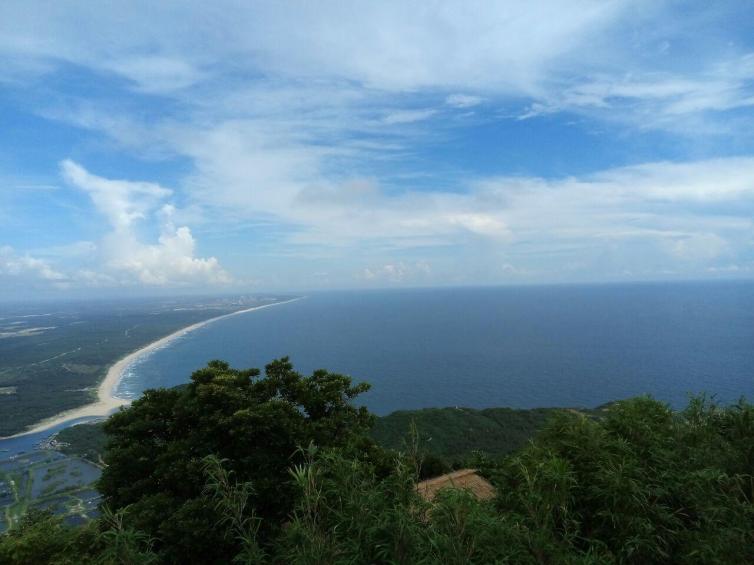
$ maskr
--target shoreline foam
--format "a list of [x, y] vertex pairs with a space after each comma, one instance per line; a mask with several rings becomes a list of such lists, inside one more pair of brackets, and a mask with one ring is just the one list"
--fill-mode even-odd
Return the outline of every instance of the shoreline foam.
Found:
[[297, 301], [305, 297], [298, 297], [288, 300], [249, 308], [225, 314], [196, 323], [180, 329], [124, 356], [109, 367], [105, 377], [98, 387], [96, 401], [80, 407], [62, 412], [54, 416], [44, 419], [23, 431], [13, 435], [0, 438], [0, 440], [10, 439], [41, 432], [54, 427], [70, 420], [86, 417], [102, 417], [107, 416], [122, 406], [130, 404], [131, 400], [120, 398], [114, 395], [114, 391], [122, 378], [126, 369], [138, 359], [197, 329], [219, 320], [254, 311]]

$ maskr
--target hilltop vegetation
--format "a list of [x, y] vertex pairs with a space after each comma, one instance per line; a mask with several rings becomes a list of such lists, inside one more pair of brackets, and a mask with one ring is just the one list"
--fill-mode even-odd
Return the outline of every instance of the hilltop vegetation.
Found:
[[106, 468], [99, 486], [105, 498], [104, 517], [79, 528], [66, 527], [50, 515], [35, 513], [0, 539], [0, 563], [290, 563], [313, 564], [380, 563], [739, 563], [754, 562], [754, 407], [744, 402], [723, 408], [702, 397], [693, 399], [680, 414], [648, 397], [616, 402], [598, 418], [567, 410], [555, 411], [530, 444], [499, 458], [474, 455], [464, 463], [476, 466], [498, 489], [495, 500], [482, 503], [466, 492], [446, 491], [430, 505], [415, 490], [425, 452], [415, 434], [402, 454], [379, 446], [368, 434], [374, 417], [351, 403], [368, 386], [352, 384], [350, 378], [322, 371], [301, 377], [285, 359], [268, 364], [263, 376], [258, 370], [236, 370], [219, 361], [193, 374], [192, 382], [184, 388], [152, 391], [107, 422]]
[[[497, 408], [478, 410], [467, 408], [432, 408], [428, 409], [398, 411], [382, 417], [376, 417], [370, 435], [381, 447], [396, 451], [405, 450], [409, 432], [415, 426], [423, 454], [443, 460], [447, 465], [460, 464], [478, 451], [492, 457], [505, 455], [523, 447], [553, 416], [566, 410], [558, 408], [523, 409]], [[103, 423], [90, 423], [67, 428], [58, 433], [57, 438], [61, 444], [60, 451], [69, 455], [81, 456], [98, 463], [104, 452], [106, 440]], [[590, 416], [600, 414], [600, 410], [583, 410], [579, 412]]]

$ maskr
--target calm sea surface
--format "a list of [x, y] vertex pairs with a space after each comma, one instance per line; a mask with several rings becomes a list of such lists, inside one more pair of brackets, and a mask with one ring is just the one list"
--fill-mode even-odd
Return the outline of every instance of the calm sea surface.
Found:
[[495, 406], [527, 407], [550, 406], [592, 407], [608, 401], [648, 393], [677, 407], [684, 405], [689, 392], [708, 391], [727, 403], [744, 395], [754, 400], [754, 283], [661, 284], [383, 291], [315, 294], [300, 301], [221, 320], [181, 338], [133, 365], [117, 390], [120, 396], [135, 397], [148, 388], [187, 383], [192, 372], [213, 358], [225, 359], [238, 368], [261, 367], [272, 359], [288, 354], [298, 370], [307, 373], [319, 368], [345, 373], [374, 385], [362, 401], [378, 415], [396, 410], [436, 406], [490, 407]]

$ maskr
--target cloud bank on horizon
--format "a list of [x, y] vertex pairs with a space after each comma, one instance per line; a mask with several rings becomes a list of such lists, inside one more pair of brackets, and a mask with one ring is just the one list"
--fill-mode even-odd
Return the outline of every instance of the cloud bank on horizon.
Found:
[[34, 293], [148, 292], [157, 289], [283, 289], [754, 277], [754, 37], [750, 32], [754, 7], [739, 2], [557, 1], [516, 2], [209, 2], [4, 2], [0, 9], [0, 291], [10, 297]]

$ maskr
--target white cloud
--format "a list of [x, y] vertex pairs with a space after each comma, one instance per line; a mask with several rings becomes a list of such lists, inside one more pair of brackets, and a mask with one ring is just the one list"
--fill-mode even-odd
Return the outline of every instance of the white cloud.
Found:
[[[610, 248], [613, 255], [632, 245], [650, 246], [641, 253], [653, 252], [668, 259], [680, 259], [679, 241], [691, 242], [709, 232], [728, 242], [719, 249], [742, 249], [753, 232], [751, 219], [740, 205], [754, 199], [754, 158], [745, 157], [683, 162], [661, 162], [615, 168], [583, 176], [548, 179], [522, 176], [481, 178], [461, 186], [453, 192], [432, 189], [391, 191], [376, 178], [337, 178], [327, 173], [328, 149], [307, 146], [284, 128], [268, 136], [265, 122], [237, 121], [203, 130], [179, 129], [159, 142], [173, 144], [193, 159], [197, 170], [185, 187], [201, 208], [217, 211], [209, 213], [239, 222], [264, 221], [288, 227], [281, 236], [286, 244], [339, 248], [378, 245], [382, 250], [462, 245], [474, 250], [486, 242], [522, 253], [541, 253], [565, 249]], [[517, 258], [516, 265], [523, 271], [542, 272]], [[710, 205], [725, 206], [717, 215], [707, 212]], [[712, 252], [696, 256], [697, 261], [713, 260]]]
[[[409, 90], [440, 85], [474, 85], [507, 89], [530, 89], [544, 69], [618, 20], [627, 2], [578, 0], [567, 5], [551, 0], [534, 3], [444, 3], [422, 7], [399, 2], [328, 3], [313, 5], [288, 2], [237, 4], [188, 2], [179, 6], [138, 1], [127, 6], [46, 6], [46, 10], [31, 10], [26, 3], [4, 3], [0, 15], [0, 50], [35, 59], [61, 60], [118, 72], [144, 86], [144, 78], [155, 77], [155, 70], [165, 71], [177, 90], [186, 87], [203, 74], [195, 69], [218, 63], [226, 67], [254, 67], [270, 73], [299, 77], [319, 76], [357, 81], [376, 89]], [[332, 32], [332, 22], [338, 22], [338, 33]]]
[[[745, 157], [683, 162], [660, 162], [610, 169], [587, 175], [549, 179], [522, 176], [480, 178], [453, 192], [427, 189], [390, 191], [377, 178], [333, 178], [325, 165], [332, 156], [325, 147], [309, 147], [284, 128], [269, 136], [267, 122], [237, 121], [203, 129], [180, 128], [163, 131], [158, 141], [192, 157], [197, 170], [183, 187], [206, 216], [221, 217], [232, 223], [267, 222], [287, 229], [277, 231], [282, 245], [351, 250], [366, 245], [382, 250], [458, 246], [490, 265], [488, 245], [507, 250], [518, 272], [549, 278], [553, 272], [574, 273], [609, 270], [636, 274], [668, 271], [668, 264], [711, 265], [745, 252], [754, 233], [750, 211], [754, 213], [754, 158]], [[144, 280], [159, 280], [160, 276], [143, 267]], [[135, 254], [143, 266], [152, 253]], [[619, 256], [625, 256], [631, 268], [620, 266]], [[400, 276], [399, 261], [389, 262], [396, 267], [393, 278]], [[710, 205], [721, 208], [711, 215]], [[373, 266], [375, 277], [382, 271]], [[549, 265], [539, 264], [549, 257]]]
[[[698, 57], [671, 46], [688, 41], [696, 23], [663, 3], [582, 0], [566, 3], [556, 0], [541, 0], [533, 2], [439, 2], [426, 7], [398, 1], [306, 4], [282, 1], [273, 3], [187, 2], [178, 6], [168, 3], [134, 2], [126, 6], [45, 6], [44, 10], [29, 9], [28, 3], [6, 2], [0, 8], [0, 61], [25, 68], [30, 75], [54, 72], [63, 62], [125, 77], [136, 91], [175, 96], [196, 105], [207, 99], [220, 113], [241, 104], [258, 112], [264, 104], [290, 107], [314, 96], [326, 106], [383, 102], [385, 94], [439, 93], [451, 107], [467, 108], [486, 100], [499, 103], [507, 97], [529, 107], [526, 116], [564, 110], [622, 107], [636, 126], [646, 127], [647, 117], [683, 115], [752, 105], [754, 56], [730, 47], [721, 50], [715, 34], [697, 34], [692, 38]], [[710, 4], [695, 17], [711, 21], [727, 7]], [[420, 111], [400, 107], [390, 120], [417, 119]], [[252, 83], [264, 83], [265, 88], [248, 90]], [[338, 22], [338, 33], [332, 33], [332, 22]], [[276, 82], [290, 87], [274, 89]]]
[[660, 162], [620, 168], [592, 175], [593, 182], [597, 184], [603, 182], [620, 187], [620, 193], [626, 198], [638, 198], [649, 200], [672, 202], [689, 201], [701, 202], [734, 201], [741, 198], [754, 196], [754, 158], [750, 157], [715, 159], [684, 163]]
[[488, 213], [466, 213], [464, 214], [453, 214], [449, 216], [448, 221], [453, 225], [458, 225], [473, 233], [490, 237], [506, 237], [510, 233], [504, 221], [500, 218]]
[[412, 123], [426, 120], [436, 114], [438, 112], [433, 109], [422, 109], [420, 110], [399, 110], [388, 113], [383, 119], [383, 123], [390, 125]]
[[146, 214], [160, 201], [173, 192], [154, 183], [111, 180], [89, 174], [84, 168], [70, 160], [61, 161], [61, 171], [65, 180], [72, 184], [86, 191], [99, 211], [107, 217], [115, 230], [127, 230], [137, 220], [144, 219]]
[[388, 263], [375, 267], [364, 268], [357, 278], [370, 283], [417, 283], [427, 279], [432, 271], [430, 264], [425, 261], [419, 261], [412, 263], [401, 262]]
[[139, 282], [149, 285], [159, 285], [201, 283], [219, 284], [231, 282], [230, 277], [220, 266], [216, 258], [194, 258], [195, 242], [188, 227], [175, 228], [168, 224], [164, 228], [156, 244], [143, 244], [132, 238], [124, 238], [114, 233], [104, 239], [103, 246], [108, 255], [107, 266], [116, 271], [134, 274]]
[[585, 111], [603, 119], [624, 121], [641, 128], [677, 129], [683, 120], [696, 116], [754, 106], [754, 52], [714, 61], [695, 73], [664, 71], [650, 71], [605, 74], [597, 77], [576, 77], [575, 83], [538, 98], [520, 117], [524, 119], [564, 111]]
[[19, 255], [9, 246], [0, 246], [0, 275], [8, 276], [21, 279], [27, 278], [33, 281], [39, 280], [57, 283], [63, 283], [66, 279], [65, 275], [56, 270], [46, 261], [27, 255]]
[[707, 261], [718, 258], [725, 252], [728, 247], [728, 243], [721, 237], [713, 233], [700, 233], [669, 240], [664, 243], [670, 254], [683, 260], [692, 261]]
[[76, 241], [76, 242], [31, 250], [32, 255], [52, 258], [75, 259], [85, 259], [93, 257], [97, 251], [97, 246], [94, 242], [88, 241]]
[[480, 179], [458, 192], [426, 190], [389, 192], [375, 179], [331, 180], [323, 171], [323, 156], [302, 146], [287, 145], [288, 151], [245, 144], [255, 138], [253, 130], [234, 129], [228, 137], [218, 130], [196, 136], [202, 152], [194, 154], [201, 174], [191, 180], [191, 187], [204, 206], [217, 207], [238, 218], [267, 218], [296, 228], [290, 242], [311, 244], [356, 245], [364, 241], [380, 241], [385, 245], [400, 247], [461, 243], [469, 237], [487, 238], [502, 244], [529, 238], [543, 239], [605, 237], [619, 239], [695, 233], [706, 224], [721, 222], [734, 231], [749, 229], [749, 219], [733, 211], [710, 217], [699, 205], [750, 200], [754, 195], [754, 158], [730, 158], [681, 163], [663, 162], [611, 169], [577, 178], [543, 179], [532, 177], [509, 177]]
[[451, 94], [446, 97], [445, 103], [450, 106], [463, 109], [472, 107], [481, 104], [484, 100], [482, 97], [462, 94]]
[[191, 86], [199, 82], [204, 78], [204, 74], [185, 61], [179, 59], [160, 56], [139, 56], [116, 60], [109, 65], [113, 71], [131, 80], [139, 90], [149, 93], [167, 93], [177, 91]]
[[[754, 158], [730, 158], [686, 163], [654, 163], [608, 170], [584, 177], [550, 180], [531, 178], [506, 178], [481, 180], [475, 189], [476, 198], [484, 199], [510, 231], [509, 250], [522, 256], [540, 254], [555, 256], [559, 254], [602, 255], [603, 267], [605, 254], [615, 257], [623, 256], [639, 262], [655, 260], [667, 267], [668, 261], [707, 263], [737, 252], [747, 253], [754, 230], [751, 212], [754, 208]], [[717, 213], [710, 213], [710, 204], [718, 207]], [[595, 268], [596, 264], [584, 264], [583, 269]]]
[[[505, 120], [527, 107], [526, 118], [566, 110], [639, 129], [662, 128], [678, 132], [696, 121], [754, 104], [754, 56], [735, 46], [717, 49], [714, 39], [691, 37], [700, 56], [677, 57], [677, 37], [687, 20], [657, 2], [543, 0], [538, 2], [440, 2], [425, 6], [403, 2], [210, 4], [206, 3], [63, 6], [52, 4], [40, 11], [12, 1], [0, 7], [0, 65], [18, 85], [63, 68], [116, 80], [115, 93], [127, 88], [123, 103], [68, 93], [53, 105], [38, 109], [42, 115], [106, 134], [122, 150], [150, 159], [177, 158], [190, 163], [190, 172], [175, 187], [177, 198], [223, 229], [260, 223], [272, 224], [280, 255], [293, 246], [370, 249], [451, 248], [456, 257], [479, 254], [481, 264], [514, 265], [517, 272], [542, 272], [542, 263], [556, 255], [550, 270], [565, 270], [562, 265], [590, 265], [580, 252], [605, 263], [604, 257], [660, 257], [663, 261], [710, 262], [742, 251], [751, 237], [752, 158], [653, 163], [561, 178], [478, 176], [447, 163], [452, 179], [433, 169], [447, 164], [424, 158], [433, 143], [441, 143], [461, 111], [484, 103], [485, 120]], [[88, 265], [79, 277], [101, 284], [124, 277], [151, 284], [228, 280], [216, 259], [197, 257], [196, 243], [183, 218], [158, 212], [173, 192], [154, 183], [111, 180], [93, 175], [70, 160], [60, 165], [67, 181], [85, 191], [114, 229], [94, 250], [109, 270], [104, 274]], [[146, 243], [137, 228], [161, 223], [159, 239]], [[425, 176], [421, 185], [394, 181], [399, 174]], [[502, 262], [490, 249], [510, 250], [512, 263]], [[402, 271], [400, 261], [383, 261], [397, 277]], [[139, 111], [152, 101], [164, 114]], [[399, 170], [407, 162], [414, 164], [412, 171]], [[372, 273], [390, 272], [373, 266]]]
[[[216, 258], [195, 258], [195, 240], [187, 226], [176, 227], [172, 220], [174, 210], [171, 205], [163, 205], [155, 215], [155, 207], [173, 192], [153, 183], [108, 179], [91, 174], [81, 166], [67, 159], [61, 163], [61, 172], [68, 182], [89, 194], [98, 210], [109, 220], [113, 229], [103, 240], [100, 246], [105, 268], [114, 273], [134, 277], [138, 282], [149, 285], [194, 284], [218, 284], [230, 282], [231, 278], [221, 267]], [[156, 244], [141, 243], [133, 227], [136, 221], [146, 219], [151, 213], [161, 219], [161, 233]], [[91, 271], [80, 271], [82, 278], [97, 284], [107, 282], [107, 278], [93, 276]]]

